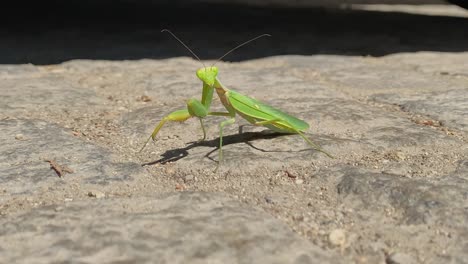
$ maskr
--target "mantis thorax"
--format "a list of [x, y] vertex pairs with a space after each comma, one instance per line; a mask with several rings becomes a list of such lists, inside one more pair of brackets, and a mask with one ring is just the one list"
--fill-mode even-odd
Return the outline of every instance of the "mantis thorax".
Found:
[[212, 67], [204, 67], [197, 70], [196, 74], [199, 79], [203, 82], [209, 85], [209, 86], [213, 86], [215, 83], [218, 72], [218, 68], [214, 66], [210, 66]]

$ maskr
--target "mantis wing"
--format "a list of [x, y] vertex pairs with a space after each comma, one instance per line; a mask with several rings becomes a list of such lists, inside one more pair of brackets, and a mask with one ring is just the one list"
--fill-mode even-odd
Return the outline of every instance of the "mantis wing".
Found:
[[274, 126], [280, 130], [284, 130], [287, 132], [304, 131], [309, 128], [309, 124], [302, 120], [288, 114], [280, 110], [265, 104], [259, 101], [231, 90], [226, 93], [226, 96], [234, 109], [242, 116], [247, 120], [252, 123], [259, 121], [264, 121], [275, 120], [275, 122], [272, 122], [270, 126]]

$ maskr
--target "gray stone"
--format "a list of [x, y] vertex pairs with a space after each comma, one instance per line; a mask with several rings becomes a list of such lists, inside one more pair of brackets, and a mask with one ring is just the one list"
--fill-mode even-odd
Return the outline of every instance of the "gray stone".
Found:
[[329, 239], [330, 243], [334, 246], [342, 246], [345, 244], [346, 240], [346, 234], [344, 230], [342, 229], [334, 229], [329, 235]]
[[106, 196], [105, 193], [102, 192], [98, 190], [93, 190], [89, 192], [88, 191], [88, 196], [90, 197], [94, 197], [98, 199], [104, 198]]
[[404, 253], [402, 253], [396, 252], [398, 253], [393, 253], [388, 257], [387, 262], [389, 264], [416, 264], [417, 262], [411, 256]]
[[68, 203], [64, 205], [43, 207], [19, 214], [0, 219], [0, 235], [1, 261], [19, 263], [42, 262], [60, 262], [111, 263], [115, 262], [148, 263], [312, 263], [340, 263], [335, 254], [319, 248], [292, 232], [286, 225], [266, 214], [242, 205], [233, 199], [217, 194], [190, 192], [184, 192], [165, 195], [161, 198], [149, 197], [110, 199]]
[[28, 65], [0, 65], [0, 79], [4, 80], [9, 79], [14, 79], [29, 78], [32, 76], [39, 76], [40, 74], [40, 70], [36, 67], [30, 64]]
[[[129, 182], [137, 175], [142, 173], [142, 169], [138, 164], [129, 162], [117, 162], [112, 159], [112, 154], [107, 150], [73, 136], [71, 131], [54, 124], [43, 121], [18, 119], [0, 120], [0, 137], [2, 141], [0, 163], [0, 183], [3, 190], [10, 195], [30, 195], [40, 193], [52, 187], [57, 188], [64, 187], [74, 183], [102, 186], [115, 182]], [[53, 160], [60, 166], [69, 167], [74, 173], [61, 175], [61, 179], [46, 160]], [[24, 140], [14, 139], [17, 134], [24, 134]]]
[[[356, 170], [345, 169], [341, 181], [337, 186], [337, 190], [347, 208], [360, 208], [356, 217], [366, 219], [369, 229], [374, 229], [369, 226], [375, 226], [380, 234], [388, 233], [383, 239], [392, 239], [388, 232], [398, 232], [400, 237], [407, 237], [407, 241], [400, 240], [400, 246], [402, 250], [411, 245], [418, 245], [422, 249], [428, 245], [422, 242], [430, 238], [438, 250], [425, 254], [425, 259], [433, 263], [437, 263], [441, 254], [457, 263], [457, 259], [468, 257], [466, 254], [468, 246], [466, 242], [468, 214], [466, 210], [468, 202], [466, 173], [457, 169], [453, 174], [439, 176], [437, 180], [429, 181], [421, 179], [410, 179], [404, 178], [399, 175], [393, 175], [374, 173], [360, 169]], [[374, 214], [379, 211], [388, 213], [382, 214]], [[459, 177], [460, 173], [464, 174], [464, 178]]]
[[[136, 153], [157, 123], [169, 112], [184, 108], [186, 98], [200, 97], [201, 84], [192, 73], [199, 63], [185, 58], [162, 61], [109, 62], [73, 61], [55, 67], [55, 92], [43, 100], [26, 100], [17, 105], [5, 99], [6, 117], [0, 122], [4, 152], [1, 188], [2, 214], [9, 216], [43, 204], [58, 206], [58, 210], [70, 202], [78, 204], [81, 213], [91, 210], [86, 205], [95, 205], [115, 196], [135, 196], [128, 199], [129, 203], [144, 203], [145, 195], [176, 190], [198, 190], [226, 192], [251, 205], [263, 207], [321, 248], [329, 248], [332, 230], [346, 230], [345, 242], [333, 249], [361, 253], [367, 259], [378, 262], [385, 259], [385, 252], [414, 253], [415, 258], [436, 262], [444, 258], [463, 259], [466, 246], [461, 239], [467, 231], [463, 226], [467, 221], [463, 188], [466, 188], [466, 144], [461, 137], [456, 137], [437, 127], [415, 123], [404, 111], [387, 108], [393, 102], [376, 99], [392, 78], [379, 78], [387, 71], [398, 71], [397, 66], [384, 70], [372, 77], [372, 82], [351, 79], [351, 74], [328, 81], [324, 76], [333, 75], [349, 66], [356, 76], [372, 70], [367, 59], [332, 56], [286, 56], [233, 64], [219, 63], [224, 84], [306, 120], [312, 127], [306, 135], [338, 158], [333, 160], [312, 150], [298, 135], [275, 135], [261, 128], [250, 127], [239, 117], [239, 123], [225, 129], [225, 160], [220, 167], [220, 173], [213, 173], [217, 158], [219, 116], [206, 118], [208, 139], [204, 142], [194, 142], [202, 136], [198, 121], [193, 119], [183, 123], [167, 123], [161, 131], [155, 144], [149, 144], [142, 153]], [[44, 158], [52, 159], [74, 171], [59, 178]], [[62, 97], [64, 101], [53, 106], [54, 111], [68, 111], [65, 121], [61, 115], [49, 115], [47, 103]], [[114, 134], [107, 134], [94, 125], [106, 122], [111, 120], [116, 127]], [[42, 122], [21, 109], [37, 109], [46, 113]], [[406, 79], [423, 83], [427, 73], [408, 74]], [[70, 102], [68, 87], [82, 90], [75, 103]], [[36, 79], [36, 87], [47, 87], [51, 79], [46, 75]], [[345, 253], [345, 261], [360, 257], [354, 253]], [[154, 99], [148, 102], [139, 100], [142, 94]], [[222, 110], [219, 101], [214, 101], [213, 109]], [[354, 99], [365, 95], [376, 95], [370, 99]], [[401, 98], [411, 98], [414, 94], [405, 92]], [[131, 212], [127, 217], [133, 221], [137, 218]], [[296, 257], [306, 263], [310, 257]], [[73, 130], [65, 129], [59, 124], [64, 123]], [[89, 103], [94, 101], [107, 103], [103, 105]], [[12, 98], [19, 90], [11, 89]], [[108, 150], [97, 145], [108, 145]], [[21, 119], [12, 119], [13, 113]], [[379, 86], [371, 84], [380, 80]], [[222, 228], [213, 223], [213, 228]], [[243, 133], [239, 134], [239, 124]]]
[[[14, 74], [9, 78], [5, 78], [1, 81], [0, 88], [2, 95], [0, 98], [0, 109], [2, 109], [2, 115], [20, 112], [26, 112], [34, 108], [36, 112], [41, 110], [46, 111], [51, 109], [77, 107], [83, 107], [95, 105], [102, 101], [97, 98], [95, 93], [86, 89], [82, 89], [70, 82], [68, 82], [61, 77], [53, 76], [47, 76], [31, 73], [26, 76], [17, 76]], [[1, 74], [8, 74], [4, 72]]]
[[375, 95], [373, 98], [378, 101], [388, 103], [399, 105], [403, 111], [419, 114], [429, 117], [438, 121], [444, 126], [461, 130], [468, 132], [468, 87], [468, 82], [465, 87], [465, 89], [447, 90], [441, 92], [423, 93], [410, 96], [401, 96], [397, 94], [385, 94]]

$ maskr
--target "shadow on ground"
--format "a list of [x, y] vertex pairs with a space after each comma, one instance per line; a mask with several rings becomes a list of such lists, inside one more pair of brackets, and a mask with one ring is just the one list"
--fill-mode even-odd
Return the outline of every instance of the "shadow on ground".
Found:
[[116, 60], [159, 59], [191, 55], [168, 35], [159, 31], [164, 28], [170, 28], [204, 59], [215, 59], [237, 44], [261, 33], [270, 33], [274, 37], [262, 39], [228, 56], [227, 61], [239, 61], [276, 55], [297, 54], [301, 55], [324, 54], [384, 56], [391, 53], [425, 51], [459, 52], [468, 50], [467, 18], [366, 11], [312, 8], [290, 9], [221, 5], [186, 5], [182, 6], [163, 4], [135, 3], [130, 4], [116, 1], [99, 1], [95, 4], [90, 1], [48, 1], [32, 4], [18, 4], [14, 7], [2, 8], [0, 31], [0, 64], [55, 64], [73, 59]]
[[[217, 139], [202, 141], [198, 141], [189, 143], [186, 147], [182, 148], [173, 149], [169, 150], [160, 155], [163, 157], [157, 160], [142, 164], [142, 166], [147, 166], [157, 164], [164, 164], [170, 162], [174, 162], [183, 158], [189, 155], [188, 149], [189, 150], [196, 147], [202, 146], [217, 147], [206, 154], [205, 158], [206, 157], [213, 161], [215, 160], [210, 157], [210, 155], [219, 149], [219, 138], [215, 138]], [[244, 143], [248, 145], [252, 148], [264, 152], [292, 152], [290, 151], [281, 151], [267, 150], [254, 146], [251, 141], [262, 139], [269, 139], [284, 136], [290, 135], [292, 134], [278, 133], [269, 131], [255, 132], [244, 132], [240, 129], [238, 134], [232, 135], [228, 135], [223, 137], [223, 146], [234, 144]], [[308, 149], [298, 150], [299, 151], [304, 151]]]

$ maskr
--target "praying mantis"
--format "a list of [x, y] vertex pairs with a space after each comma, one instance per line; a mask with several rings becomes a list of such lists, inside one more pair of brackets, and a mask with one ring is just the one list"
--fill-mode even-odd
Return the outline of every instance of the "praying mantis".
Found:
[[[164, 117], [155, 128], [150, 136], [140, 150], [140, 153], [151, 139], [154, 141], [159, 131], [167, 121], [174, 121], [183, 122], [190, 118], [195, 117], [199, 119], [203, 133], [203, 140], [206, 140], [206, 131], [202, 120], [208, 116], [223, 116], [228, 118], [219, 124], [219, 148], [218, 167], [223, 158], [223, 130], [225, 126], [235, 123], [237, 114], [253, 125], [266, 127], [276, 132], [291, 134], [298, 134], [314, 149], [325, 154], [330, 158], [334, 158], [333, 156], [314, 143], [303, 134], [309, 127], [308, 123], [300, 119], [250, 97], [229, 89], [221, 83], [218, 77], [218, 68], [214, 66], [206, 67], [204, 64], [203, 67], [197, 70], [196, 74], [203, 84], [201, 102], [194, 98], [187, 100], [187, 109], [178, 110], [171, 113]], [[220, 100], [227, 112], [211, 112], [210, 109], [215, 90]], [[242, 46], [259, 38], [271, 35], [263, 34], [241, 44], [229, 51], [216, 61], [219, 61], [227, 55]], [[165, 29], [160, 32], [168, 32], [178, 41], [196, 58], [203, 64], [197, 55], [176, 36], [170, 31]]]

